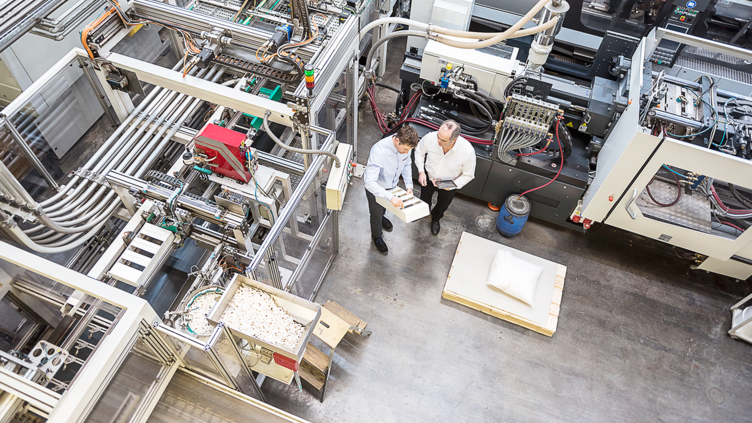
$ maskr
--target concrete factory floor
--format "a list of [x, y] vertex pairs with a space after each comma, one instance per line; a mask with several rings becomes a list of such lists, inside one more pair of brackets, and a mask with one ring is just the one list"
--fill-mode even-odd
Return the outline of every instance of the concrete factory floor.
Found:
[[[729, 306], [752, 290], [750, 283], [690, 270], [688, 262], [677, 257], [667, 245], [608, 227], [596, 226], [585, 235], [532, 219], [517, 238], [502, 238], [495, 228], [495, 214], [481, 202], [458, 195], [443, 221], [440, 235], [431, 236], [427, 219], [407, 225], [392, 216], [395, 229], [384, 237], [391, 251], [382, 257], [371, 244], [368, 226], [368, 210], [362, 180], [355, 180], [340, 218], [340, 251], [316, 299], [319, 303], [334, 300], [368, 322], [373, 334], [367, 338], [348, 335], [338, 349], [323, 404], [309, 392], [268, 380], [263, 387], [270, 404], [314, 422], [408, 422], [469, 421], [580, 422], [627, 421], [705, 422], [748, 421], [752, 415], [750, 392], [752, 385], [752, 345], [731, 339], [727, 334], [730, 324]], [[568, 266], [557, 332], [550, 338], [440, 298], [462, 230]], [[359, 163], [366, 163], [370, 147], [381, 136], [367, 107], [359, 128]], [[397, 87], [403, 44], [394, 43], [386, 82]], [[394, 108], [394, 94], [383, 89], [378, 91], [380, 108]]]

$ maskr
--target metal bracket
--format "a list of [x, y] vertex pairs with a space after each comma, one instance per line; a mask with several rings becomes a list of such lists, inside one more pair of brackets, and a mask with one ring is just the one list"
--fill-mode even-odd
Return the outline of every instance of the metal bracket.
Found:
[[630, 199], [625, 206], [625, 209], [630, 216], [635, 221], [637, 217], [635, 213], [629, 209], [631, 205], [635, 200], [638, 194], [638, 190], [634, 189], [632, 197]]
[[72, 174], [95, 183], [101, 185], [111, 188], [111, 187], [105, 176], [92, 171], [80, 168], [72, 172]]

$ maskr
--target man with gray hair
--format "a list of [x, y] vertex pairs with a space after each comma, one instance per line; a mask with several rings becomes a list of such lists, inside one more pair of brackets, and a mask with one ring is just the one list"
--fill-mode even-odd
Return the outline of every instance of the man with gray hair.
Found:
[[419, 172], [419, 182], [422, 186], [420, 195], [420, 199], [431, 206], [434, 192], [438, 192], [437, 203], [431, 210], [431, 233], [437, 235], [440, 230], [440, 220], [451, 203], [457, 191], [474, 179], [476, 163], [475, 151], [471, 144], [464, 138], [460, 136], [460, 125], [453, 120], [445, 120], [437, 131], [431, 132], [422, 137], [415, 151], [415, 164]]

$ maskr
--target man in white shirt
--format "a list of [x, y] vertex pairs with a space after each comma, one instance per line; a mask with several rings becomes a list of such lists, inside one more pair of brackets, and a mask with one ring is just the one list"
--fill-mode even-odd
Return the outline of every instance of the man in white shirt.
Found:
[[[431, 233], [437, 235], [440, 230], [440, 220], [455, 196], [456, 190], [460, 189], [472, 180], [475, 175], [476, 160], [475, 151], [470, 142], [460, 136], [460, 125], [453, 120], [445, 120], [437, 131], [431, 132], [422, 137], [415, 151], [415, 163], [419, 173], [419, 182], [422, 186], [419, 198], [430, 206], [432, 202], [433, 193], [438, 191], [437, 202], [431, 211]], [[442, 181], [450, 181], [454, 183], [453, 187], [440, 189], [436, 186]]]
[[406, 191], [411, 195], [413, 185], [411, 159], [410, 152], [418, 143], [418, 135], [414, 128], [404, 125], [395, 135], [382, 139], [371, 148], [367, 165], [364, 176], [364, 181], [370, 214], [371, 235], [377, 250], [383, 254], [388, 254], [388, 248], [382, 237], [382, 228], [390, 232], [393, 227], [392, 223], [384, 216], [385, 210], [376, 200], [377, 195], [389, 201], [396, 207], [403, 207], [402, 200], [386, 191], [397, 186], [400, 176], [404, 179]]

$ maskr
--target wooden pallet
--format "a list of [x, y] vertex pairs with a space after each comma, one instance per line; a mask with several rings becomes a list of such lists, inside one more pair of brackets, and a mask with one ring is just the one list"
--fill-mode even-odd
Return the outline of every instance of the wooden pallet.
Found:
[[[442, 296], [443, 298], [466, 306], [503, 320], [513, 323], [550, 337], [556, 331], [560, 309], [567, 266], [558, 265], [554, 287], [549, 312], [547, 324], [543, 326], [528, 319], [484, 303], [480, 300], [468, 298], [447, 289], [446, 284]], [[447, 280], [451, 279], [455, 264], [454, 261]], [[462, 244], [461, 241], [458, 246], [457, 253]], [[455, 254], [455, 261], [458, 255]]]

